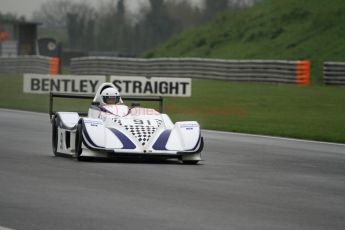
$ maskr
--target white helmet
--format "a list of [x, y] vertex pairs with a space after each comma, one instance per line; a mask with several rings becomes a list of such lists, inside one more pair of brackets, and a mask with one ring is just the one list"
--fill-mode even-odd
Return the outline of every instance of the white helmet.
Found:
[[110, 87], [105, 89], [101, 92], [101, 96], [103, 103], [108, 104], [117, 104], [121, 101], [120, 98], [120, 94], [117, 89], [113, 88], [114, 87]]

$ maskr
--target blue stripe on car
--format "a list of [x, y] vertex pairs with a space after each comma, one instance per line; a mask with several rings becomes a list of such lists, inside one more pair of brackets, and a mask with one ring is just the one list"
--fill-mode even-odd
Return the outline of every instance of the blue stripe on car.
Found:
[[124, 134], [118, 130], [113, 128], [109, 128], [115, 135], [116, 136], [117, 136], [122, 143], [123, 145], [123, 149], [135, 149], [136, 147], [134, 143]]
[[199, 136], [198, 140], [196, 144], [192, 149], [191, 149], [185, 151], [191, 151], [196, 150], [196, 149], [199, 145], [201, 141], [201, 134], [199, 134]]
[[162, 132], [153, 146], [153, 149], [156, 150], [167, 150], [166, 147], [166, 145], [171, 133], [171, 130], [166, 130]]
[[93, 145], [90, 147], [101, 148], [105, 148], [100, 146], [99, 146], [94, 143], [90, 137], [87, 131], [83, 120], [83, 127], [82, 131], [85, 137], [89, 143], [89, 144]]

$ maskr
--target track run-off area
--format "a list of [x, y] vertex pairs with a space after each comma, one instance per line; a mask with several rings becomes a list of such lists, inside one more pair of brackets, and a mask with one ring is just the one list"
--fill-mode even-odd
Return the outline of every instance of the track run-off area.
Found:
[[51, 127], [48, 114], [0, 109], [0, 229], [199, 229], [263, 229], [311, 229], [345, 229], [345, 145], [337, 144], [203, 130], [205, 145], [203, 153], [204, 161], [197, 165], [183, 165], [175, 160], [118, 159], [106, 161], [80, 162], [70, 158], [54, 157], [51, 148]]

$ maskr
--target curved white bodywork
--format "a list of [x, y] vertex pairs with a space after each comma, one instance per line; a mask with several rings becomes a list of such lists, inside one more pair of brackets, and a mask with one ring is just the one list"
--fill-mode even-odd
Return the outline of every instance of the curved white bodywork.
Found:
[[[99, 89], [89, 109], [87, 117], [80, 117], [78, 113], [64, 112], [57, 112], [52, 119], [53, 123], [53, 132], [56, 131], [56, 153], [60, 153], [72, 155], [78, 157], [99, 157], [120, 155], [139, 154], [143, 156], [157, 156], [169, 158], [177, 158], [187, 162], [197, 162], [201, 160], [201, 151], [203, 147], [203, 142], [200, 130], [200, 125], [195, 121], [185, 121], [173, 123], [167, 114], [160, 113], [153, 109], [137, 107], [131, 108], [121, 103], [116, 105], [100, 105], [99, 100], [102, 89]], [[82, 142], [79, 149], [78, 146], [80, 136], [82, 136]], [[107, 83], [102, 85], [107, 87], [112, 87], [112, 84]], [[54, 147], [54, 132], [53, 134], [53, 149]], [[78, 131], [82, 134], [78, 136]]]

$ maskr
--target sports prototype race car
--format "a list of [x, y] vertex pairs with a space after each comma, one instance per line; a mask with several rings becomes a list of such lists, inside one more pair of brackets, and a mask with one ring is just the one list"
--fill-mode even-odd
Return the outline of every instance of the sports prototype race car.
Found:
[[[171, 158], [176, 158], [187, 164], [197, 164], [201, 159], [201, 152], [204, 146], [203, 139], [201, 135], [200, 126], [197, 121], [184, 121], [173, 123], [167, 114], [162, 113], [150, 108], [142, 108], [137, 104], [130, 108], [124, 104], [122, 98], [114, 85], [110, 83], [103, 83], [96, 92], [87, 114], [83, 114], [75, 112], [52, 112], [53, 97], [84, 98], [88, 96], [66, 95], [50, 93], [50, 114], [52, 126], [52, 143], [53, 151], [56, 156], [65, 155], [73, 156], [80, 160], [84, 160], [90, 157], [111, 157], [123, 155], [128, 156], [139, 156]], [[135, 98], [141, 100], [154, 100], [154, 98]], [[162, 97], [160, 103], [162, 111]]]

